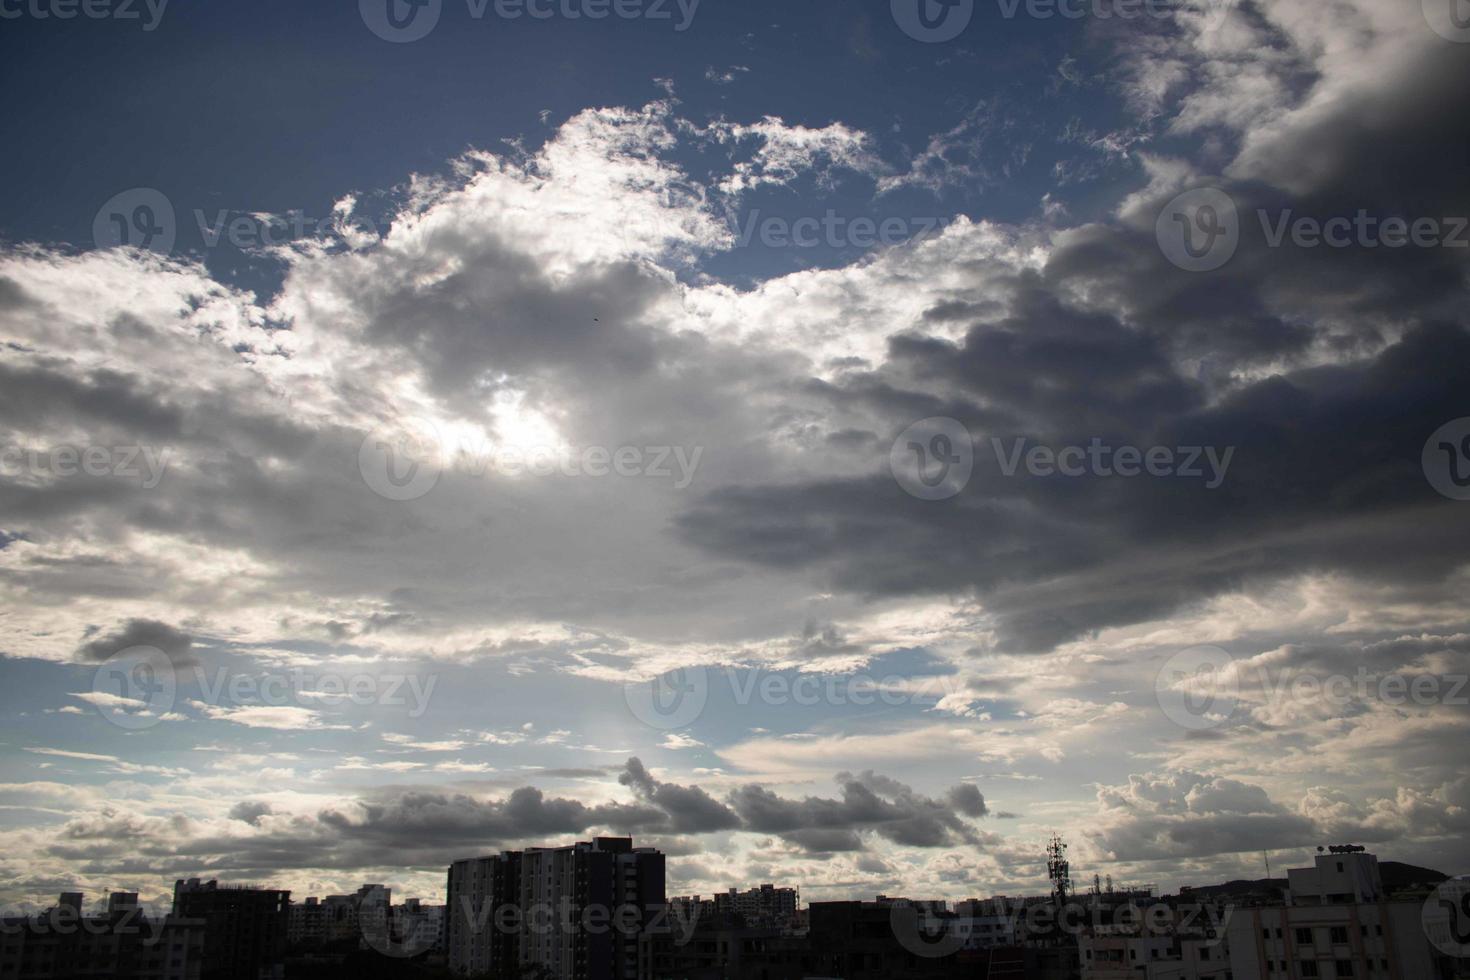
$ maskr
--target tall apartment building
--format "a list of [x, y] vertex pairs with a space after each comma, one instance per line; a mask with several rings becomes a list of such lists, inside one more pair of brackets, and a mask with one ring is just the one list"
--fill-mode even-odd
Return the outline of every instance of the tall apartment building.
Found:
[[203, 967], [200, 980], [270, 980], [283, 976], [289, 919], [290, 892], [237, 886], [222, 886], [213, 880], [202, 883], [196, 878], [176, 881], [173, 908], [175, 916], [204, 920]]
[[639, 938], [665, 909], [665, 856], [653, 848], [634, 848], [630, 838], [599, 838], [562, 847], [538, 848], [457, 862], [449, 868], [447, 943], [451, 970], [468, 976], [514, 963], [527, 970], [539, 968], [556, 980], [639, 980]]
[[448, 870], [445, 940], [450, 968], [455, 974], [471, 976], [510, 971], [519, 962], [516, 939], [517, 923], [513, 916], [519, 916], [521, 853], [504, 852], [498, 855], [457, 861]]

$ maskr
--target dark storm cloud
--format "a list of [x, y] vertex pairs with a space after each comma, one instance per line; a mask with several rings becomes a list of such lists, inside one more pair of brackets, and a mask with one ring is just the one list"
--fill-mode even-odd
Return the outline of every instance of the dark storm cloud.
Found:
[[153, 647], [167, 655], [175, 666], [189, 666], [198, 662], [190, 653], [193, 642], [192, 636], [164, 623], [145, 619], [132, 619], [115, 631], [83, 644], [76, 653], [81, 659], [99, 662], [104, 661], [115, 654], [133, 647]]
[[[1419, 457], [1425, 439], [1445, 422], [1467, 413], [1462, 392], [1470, 389], [1470, 334], [1446, 324], [1420, 327], [1367, 363], [1305, 369], [1243, 387], [1213, 406], [1120, 430], [1115, 400], [1097, 430], [1072, 424], [1031, 432], [989, 432], [974, 425], [976, 469], [965, 492], [951, 501], [913, 500], [890, 477], [718, 490], [680, 519], [685, 538], [712, 550], [765, 565], [822, 567], [843, 589], [879, 594], [976, 591], [1002, 623], [1003, 638], [1016, 648], [1044, 648], [1093, 630], [1161, 615], [1193, 599], [1303, 571], [1342, 570], [1385, 581], [1434, 581], [1457, 566], [1470, 538], [1459, 504], [1439, 497], [1424, 479]], [[1006, 451], [1024, 436], [1033, 444], [1086, 446], [1096, 436], [1111, 445], [1236, 447], [1227, 477], [1215, 491], [1183, 478], [1029, 476], [1023, 468], [1006, 477], [991, 438]]]
[[550, 797], [537, 787], [521, 786], [499, 800], [423, 789], [376, 793], [308, 816], [289, 816], [262, 802], [242, 801], [231, 808], [230, 817], [256, 829], [250, 836], [206, 836], [188, 818], [145, 818], [108, 809], [71, 820], [47, 853], [85, 863], [87, 873], [264, 873], [308, 867], [347, 870], [384, 866], [439, 867], [456, 859], [520, 845], [607, 831], [656, 838], [687, 854], [699, 851], [694, 835], [736, 830], [769, 833], [812, 853], [865, 850], [867, 833], [900, 844], [929, 848], [976, 843], [979, 839], [963, 818], [986, 814], [984, 799], [973, 786], [957, 786], [943, 800], [922, 796], [901, 782], [870, 772], [837, 775], [843, 797], [786, 799], [759, 785], [743, 786], [722, 803], [700, 788], [656, 780], [637, 757], [624, 765], [619, 781], [633, 791], [636, 802], [589, 805], [572, 798]]
[[700, 833], [740, 828], [741, 820], [731, 809], [715, 800], [702, 788], [695, 786], [681, 786], [655, 781], [638, 758], [629, 760], [618, 782], [633, 789], [638, 798], [658, 808], [669, 815], [672, 831], [678, 833]]
[[[719, 554], [775, 567], [820, 567], [838, 587], [869, 594], [976, 593], [1003, 622], [1003, 638], [1019, 648], [1044, 648], [1096, 629], [1158, 616], [1192, 600], [1300, 571], [1341, 569], [1388, 581], [1436, 579], [1454, 565], [1468, 540], [1465, 522], [1425, 482], [1418, 460], [1423, 441], [1441, 424], [1467, 414], [1470, 344], [1462, 324], [1432, 317], [1464, 292], [1464, 249], [1268, 248], [1252, 209], [1266, 207], [1322, 217], [1365, 209], [1383, 216], [1406, 213], [1403, 198], [1373, 198], [1373, 189], [1323, 185], [1298, 202], [1260, 185], [1229, 185], [1240, 206], [1243, 243], [1229, 266], [1205, 275], [1169, 266], [1148, 228], [1092, 226], [1066, 239], [1040, 273], [1021, 272], [1010, 285], [1010, 316], [974, 326], [960, 343], [912, 334], [894, 337], [885, 367], [808, 388], [839, 412], [860, 402], [890, 420], [872, 455], [882, 457], [894, 436], [920, 417], [946, 415], [963, 421], [975, 437], [975, 473], [961, 497], [939, 503], [912, 500], [887, 478], [849, 478], [717, 489], [679, 519], [684, 538]], [[1236, 447], [1226, 481], [1218, 490], [1185, 479], [1004, 476], [993, 439], [1005, 449], [1021, 438], [1056, 448], [1101, 439], [1107, 445]], [[1260, 365], [1307, 360], [1312, 348], [1341, 363], [1281, 369], [1253, 383], [1231, 374]], [[1459, 192], [1416, 202], [1424, 216], [1453, 215], [1467, 197]], [[1389, 344], [1385, 333], [1419, 311], [1422, 320]], [[1284, 305], [1301, 307], [1299, 317], [1271, 313]], [[945, 305], [930, 312], [944, 320], [955, 313]]]
[[1470, 62], [1461, 46], [1434, 42], [1392, 76], [1375, 78], [1375, 83], [1286, 130], [1281, 135], [1247, 151], [1244, 158], [1256, 175], [1285, 187], [1305, 183], [1307, 196], [1328, 195], [1358, 200], [1358, 206], [1390, 208], [1405, 215], [1465, 214], [1470, 207], [1470, 186], [1465, 179], [1464, 147], [1470, 143], [1470, 114], [1465, 113], [1465, 93], [1470, 90]]
[[984, 798], [971, 786], [955, 787], [946, 801], [923, 796], [896, 780], [867, 771], [860, 774], [840, 773], [836, 778], [841, 790], [841, 799], [808, 796], [800, 799], [785, 798], [758, 784], [743, 786], [732, 792], [729, 800], [749, 831], [773, 834], [812, 851], [861, 849], [860, 832], [870, 832], [895, 843], [921, 847], [942, 847], [977, 842], [975, 831], [961, 818], [985, 815]]
[[[836, 587], [872, 595], [976, 594], [999, 622], [1001, 642], [1012, 649], [1044, 649], [1104, 627], [1147, 620], [1201, 599], [1306, 572], [1341, 572], [1407, 587], [1432, 587], [1460, 563], [1470, 538], [1461, 506], [1441, 498], [1427, 484], [1418, 461], [1425, 439], [1445, 422], [1470, 414], [1470, 344], [1464, 321], [1467, 248], [1270, 246], [1261, 218], [1353, 216], [1453, 219], [1470, 215], [1462, 158], [1470, 128], [1462, 103], [1470, 84], [1470, 64], [1453, 45], [1439, 45], [1411, 70], [1382, 80], [1370, 97], [1313, 114], [1311, 123], [1257, 139], [1225, 177], [1196, 181], [1228, 191], [1239, 211], [1241, 243], [1230, 263], [1208, 274], [1185, 272], [1164, 259], [1153, 224], [1178, 187], [1135, 201], [1118, 221], [1063, 233], [1044, 268], [1003, 284], [1007, 315], [946, 300], [924, 313], [930, 323], [984, 319], [959, 342], [913, 334], [893, 337], [885, 366], [809, 387], [837, 413], [861, 404], [889, 421], [872, 456], [881, 460], [895, 435], [926, 415], [963, 421], [975, 437], [975, 472], [961, 497], [938, 503], [911, 500], [887, 477], [788, 480], [716, 489], [678, 520], [684, 539], [720, 555], [771, 567], [816, 569]], [[1216, 491], [1180, 478], [1005, 477], [992, 438], [1009, 448], [1019, 436], [1055, 448], [1102, 439], [1107, 445], [1236, 447], [1226, 480]]]
[[13, 425], [40, 427], [50, 423], [73, 424], [80, 421], [124, 429], [140, 436], [176, 438], [181, 434], [183, 412], [168, 402], [162, 391], [145, 388], [138, 378], [110, 370], [98, 370], [83, 378], [76, 377], [62, 361], [42, 358], [37, 367], [27, 369], [0, 361], [0, 417]]

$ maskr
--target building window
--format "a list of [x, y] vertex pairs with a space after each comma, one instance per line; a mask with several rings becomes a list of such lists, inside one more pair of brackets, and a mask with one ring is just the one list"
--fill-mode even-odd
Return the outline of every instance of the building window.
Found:
[[1302, 978], [1314, 978], [1319, 976], [1317, 963], [1314, 961], [1305, 961], [1300, 964], [1300, 970]]
[[1295, 940], [1298, 945], [1309, 946], [1313, 944], [1312, 930], [1309, 928], [1297, 928], [1295, 931]]
[[1336, 976], [1340, 978], [1354, 976], [1354, 968], [1351, 960], [1337, 960], [1335, 964], [1336, 968]]
[[1346, 944], [1348, 941], [1348, 935], [1346, 927], [1335, 926], [1330, 928], [1330, 936], [1332, 944]]

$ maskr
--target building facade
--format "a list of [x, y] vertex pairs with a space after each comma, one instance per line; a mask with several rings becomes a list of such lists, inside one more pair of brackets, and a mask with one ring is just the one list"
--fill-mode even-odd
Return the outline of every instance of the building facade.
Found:
[[171, 916], [159, 918], [145, 916], [134, 893], [113, 893], [105, 914], [84, 915], [82, 893], [65, 893], [57, 906], [38, 916], [9, 918], [0, 921], [0, 980], [66, 980], [88, 977], [128, 980], [200, 980], [203, 958], [204, 922]]
[[1384, 888], [1376, 856], [1355, 848], [1337, 848], [1317, 855], [1313, 867], [1288, 870], [1287, 896], [1283, 905], [1237, 910], [1230, 920], [1229, 933], [1235, 980], [1335, 980], [1339, 978], [1401, 980], [1449, 976], [1421, 926], [1421, 901], [1391, 901]]
[[630, 838], [599, 838], [562, 847], [538, 848], [457, 862], [449, 868], [446, 943], [451, 970], [463, 976], [506, 969], [513, 964], [526, 971], [540, 970], [555, 980], [636, 980], [648, 969], [641, 959], [639, 938], [666, 914], [664, 854], [652, 848], [634, 848]]
[[274, 980], [283, 976], [289, 921], [290, 892], [239, 886], [222, 886], [213, 880], [206, 882], [193, 878], [176, 881], [173, 910], [175, 916], [204, 921], [203, 963], [200, 980]]

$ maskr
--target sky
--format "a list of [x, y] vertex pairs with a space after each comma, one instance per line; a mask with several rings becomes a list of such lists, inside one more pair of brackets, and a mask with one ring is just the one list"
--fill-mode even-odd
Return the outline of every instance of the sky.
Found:
[[1175, 889], [1307, 864], [1317, 845], [1345, 843], [1452, 874], [1470, 871], [1470, 687], [1470, 337], [1465, 299], [1470, 255], [1470, 28], [1459, 0], [554, 0], [335, 0], [331, 3], [0, 0], [0, 141], [0, 851], [0, 907], [45, 908], [60, 891], [136, 891], [158, 903], [181, 876], [259, 883], [322, 896], [381, 881], [402, 895], [442, 898], [448, 862], [504, 849], [620, 833], [669, 853], [670, 895], [780, 882], [815, 900], [893, 894], [953, 899], [1046, 891], [1045, 841], [1061, 833], [1076, 877]]

